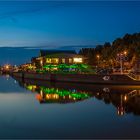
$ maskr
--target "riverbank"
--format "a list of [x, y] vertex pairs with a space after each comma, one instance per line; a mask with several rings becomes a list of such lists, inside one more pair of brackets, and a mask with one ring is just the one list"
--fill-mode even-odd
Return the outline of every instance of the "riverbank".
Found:
[[20, 72], [15, 72], [11, 74], [14, 77], [20, 78], [24, 81], [26, 79], [38, 80], [42, 80], [54, 82], [66, 82], [83, 83], [100, 84], [123, 85], [140, 85], [140, 81], [137, 81], [133, 79], [126, 75], [115, 74], [111, 75], [105, 75], [89, 74], [59, 74], [43, 73], [38, 73]]

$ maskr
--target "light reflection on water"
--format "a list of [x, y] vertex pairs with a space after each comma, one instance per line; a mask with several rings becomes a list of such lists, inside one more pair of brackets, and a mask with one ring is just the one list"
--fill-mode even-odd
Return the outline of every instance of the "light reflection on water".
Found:
[[[36, 96], [35, 94], [37, 100], [41, 103], [63, 103], [76, 102], [91, 98], [91, 97], [95, 97], [97, 100], [101, 100], [102, 101], [107, 105], [107, 104], [111, 104], [117, 109], [117, 113], [118, 115], [122, 115], [130, 113], [132, 113], [135, 115], [140, 115], [140, 87], [135, 88], [137, 87], [131, 86], [130, 88], [126, 87], [125, 86], [120, 88], [116, 87], [113, 88], [111, 92], [111, 89], [109, 89], [113, 87], [107, 86], [101, 86], [103, 87], [97, 86], [99, 90], [95, 89], [96, 90], [93, 89], [86, 91], [74, 89], [72, 87], [67, 89], [59, 88], [56, 85], [55, 89], [54, 87], [47, 87], [47, 83], [46, 86], [38, 85], [31, 85], [29, 81], [26, 83], [23, 84], [23, 86], [21, 82], [20, 84], [21, 86], [33, 92], [37, 92]], [[79, 86], [80, 88], [80, 83]]]
[[121, 86], [123, 87], [107, 86], [87, 85], [71, 83], [51, 83], [43, 81], [33, 81], [25, 80], [24, 82], [20, 79], [15, 80], [10, 77], [0, 76], [0, 81], [1, 84], [0, 89], [0, 138], [139, 138], [140, 136], [139, 132], [140, 126], [140, 86], [135, 87]]

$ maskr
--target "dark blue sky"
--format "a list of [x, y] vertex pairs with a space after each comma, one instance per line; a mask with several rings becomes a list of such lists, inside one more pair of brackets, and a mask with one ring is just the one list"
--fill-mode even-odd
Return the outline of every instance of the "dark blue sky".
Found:
[[140, 31], [140, 1], [131, 2], [133, 1], [116, 1], [107, 1], [109, 2], [99, 1], [100, 2], [92, 1], [85, 2], [83, 1], [52, 1], [54, 2], [45, 1], [39, 2], [41, 1], [6, 1], [4, 2], [0, 1], [0, 46], [14, 46], [18, 47], [23, 46], [44, 46], [50, 48], [48, 49], [55, 48], [62, 46], [79, 45], [93, 45], [102, 44], [107, 41], [112, 42], [115, 38], [121, 37], [127, 33], [134, 33]]

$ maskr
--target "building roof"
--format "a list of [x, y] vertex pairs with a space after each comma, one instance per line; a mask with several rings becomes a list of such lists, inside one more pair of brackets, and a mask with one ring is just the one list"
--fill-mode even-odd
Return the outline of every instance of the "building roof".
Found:
[[58, 53], [56, 54], [52, 54], [44, 56], [47, 58], [75, 58], [73, 57], [79, 58], [83, 58], [83, 56], [82, 55], [74, 54], [70, 54], [62, 53]]
[[57, 54], [63, 54], [61, 53], [66, 54], [77, 54], [75, 50], [40, 50], [40, 56], [43, 56]]

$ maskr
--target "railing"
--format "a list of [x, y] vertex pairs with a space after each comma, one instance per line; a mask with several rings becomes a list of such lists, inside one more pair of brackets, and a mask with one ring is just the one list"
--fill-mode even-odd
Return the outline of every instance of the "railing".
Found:
[[127, 75], [127, 76], [134, 80], [139, 81], [140, 81], [140, 74], [130, 73], [128, 74]]

